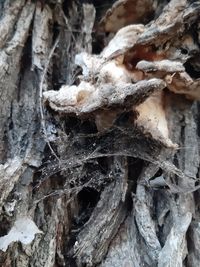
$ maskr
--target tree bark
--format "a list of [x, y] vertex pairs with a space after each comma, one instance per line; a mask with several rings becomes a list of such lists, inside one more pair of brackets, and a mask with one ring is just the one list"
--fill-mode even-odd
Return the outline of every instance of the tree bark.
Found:
[[[42, 267], [81, 266], [118, 267], [124, 266], [195, 267], [200, 265], [199, 175], [200, 149], [199, 131], [200, 67], [199, 63], [200, 55], [200, 1], [181, 0], [161, 1], [135, 1], [131, 0], [111, 1], [50, 0], [46, 1], [5, 0], [0, 2], [0, 127], [0, 266], [9, 267]], [[122, 56], [128, 79], [124, 83], [120, 83], [121, 76], [116, 78], [106, 75], [101, 79], [101, 68], [98, 73], [93, 73], [96, 67], [92, 66], [85, 77], [83, 63], [75, 65], [75, 55], [85, 52], [95, 60], [110, 54], [103, 64], [116, 60], [120, 62]], [[139, 120], [143, 104], [156, 93], [164, 103], [163, 115], [168, 127], [169, 136], [158, 134], [156, 128], [146, 130], [143, 120]], [[81, 94], [80, 106], [67, 106], [53, 100], [63, 85], [79, 87], [81, 81], [92, 84], [100, 93], [96, 95], [97, 90], [84, 102]], [[141, 31], [137, 40], [131, 34], [131, 42], [118, 42], [116, 51], [113, 36], [126, 26], [132, 24], [140, 24], [136, 30]], [[102, 50], [109, 45], [109, 40], [113, 40], [111, 48]]]

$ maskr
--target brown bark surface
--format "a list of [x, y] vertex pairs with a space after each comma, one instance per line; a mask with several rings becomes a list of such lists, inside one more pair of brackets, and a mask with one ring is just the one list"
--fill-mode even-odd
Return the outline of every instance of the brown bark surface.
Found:
[[[200, 1], [174, 0], [169, 1], [153, 0], [86, 1], [76, 0], [44, 1], [6, 0], [0, 2], [0, 208], [0, 267], [59, 267], [63, 266], [76, 267], [142, 267], [195, 267], [200, 266], [200, 212], [199, 208], [200, 196], [199, 189], [200, 139], [199, 104], [200, 94]], [[75, 97], [65, 97], [60, 89], [64, 84], [67, 90], [79, 90]]]

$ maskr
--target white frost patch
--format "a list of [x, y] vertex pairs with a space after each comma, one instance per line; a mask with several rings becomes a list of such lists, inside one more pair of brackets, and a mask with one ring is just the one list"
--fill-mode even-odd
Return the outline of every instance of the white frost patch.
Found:
[[17, 242], [19, 241], [24, 244], [26, 245], [31, 243], [34, 239], [35, 238], [35, 234], [43, 233], [43, 232], [39, 230], [35, 223], [30, 219], [26, 217], [24, 217], [17, 220], [16, 220], [13, 226], [7, 235], [0, 237], [0, 250], [4, 251], [5, 252], [10, 244], [13, 242]]

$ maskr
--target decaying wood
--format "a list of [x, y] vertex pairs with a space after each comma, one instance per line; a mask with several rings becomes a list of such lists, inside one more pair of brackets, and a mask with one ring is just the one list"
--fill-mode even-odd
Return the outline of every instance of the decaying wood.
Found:
[[0, 178], [1, 179], [0, 184], [1, 197], [0, 202], [1, 203], [0, 207], [2, 210], [2, 207], [6, 199], [9, 195], [10, 193], [13, 189], [16, 182], [18, 182], [18, 180], [23, 172], [23, 171], [25, 168], [22, 161], [19, 157], [17, 157], [13, 159], [8, 161], [4, 164], [1, 164], [0, 167], [1, 171]]
[[99, 27], [103, 30], [107, 32], [115, 32], [121, 28], [127, 25], [135, 23], [141, 23], [146, 21], [144, 20], [148, 21], [149, 16], [154, 12], [156, 3], [153, 2], [155, 1], [149, 0], [151, 1], [145, 0], [139, 1], [125, 0], [127, 1], [122, 0], [118, 0], [112, 7], [112, 8], [107, 11], [105, 15], [100, 22]]
[[92, 266], [100, 262], [103, 258], [107, 252], [110, 240], [114, 237], [118, 230], [126, 215], [126, 208], [127, 208], [125, 200], [123, 198], [124, 191], [126, 186], [127, 175], [124, 164], [121, 160], [116, 158], [114, 162], [115, 165], [113, 171], [112, 175], [114, 176], [115, 181], [102, 192], [100, 201], [99, 201], [90, 218], [81, 231], [78, 235], [77, 240], [74, 247], [74, 251], [77, 258], [78, 265], [82, 266], [83, 264], [87, 264], [87, 266]]
[[10, 267], [35, 266], [39, 267], [84, 266], [120, 267], [125, 266], [194, 267], [199, 266], [200, 237], [199, 232], [199, 178], [200, 150], [199, 141], [200, 57], [200, 1], [178, 0], [165, 1], [155, 0], [150, 1], [142, 0], [94, 1], [90, 4], [83, 1], [15, 1], [7, 0], [0, 3], [0, 98], [1, 106], [0, 125], [0, 266]]

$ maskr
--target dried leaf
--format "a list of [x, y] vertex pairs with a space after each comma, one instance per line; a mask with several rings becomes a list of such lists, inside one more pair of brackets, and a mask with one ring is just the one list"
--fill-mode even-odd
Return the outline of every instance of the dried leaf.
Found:
[[143, 33], [145, 29], [144, 25], [140, 24], [136, 25], [130, 25], [123, 28], [119, 30], [106, 47], [102, 52], [101, 55], [102, 56], [107, 59], [114, 58], [112, 57], [116, 57], [121, 54], [122, 54], [134, 45], [138, 39], [141, 33]]
[[144, 102], [137, 107], [136, 110], [139, 113], [136, 123], [138, 126], [143, 128], [144, 133], [146, 133], [151, 134], [154, 139], [160, 141], [168, 147], [175, 148], [178, 146], [172, 142], [169, 138], [169, 132], [163, 102], [163, 93], [161, 92], [157, 92], [152, 95]]
[[[48, 101], [53, 110], [68, 113], [73, 113], [78, 116], [92, 113], [98, 110], [108, 109], [113, 107], [115, 108], [119, 107], [123, 110], [124, 108], [129, 109], [133, 106], [138, 105], [147, 99], [152, 93], [156, 91], [160, 91], [165, 87], [166, 83], [159, 79], [151, 79], [138, 82], [135, 84], [124, 83], [117, 86], [109, 83], [105, 84], [101, 84], [95, 88], [92, 84], [85, 82], [81, 82], [80, 86], [67, 86], [63, 87], [58, 91], [48, 91], [43, 93], [45, 101]], [[79, 102], [79, 96], [82, 91], [83, 96]]]
[[166, 81], [168, 89], [178, 94], [182, 94], [186, 95], [187, 98], [194, 100], [200, 100], [200, 79], [193, 80], [185, 71], [185, 69], [182, 63], [180, 62], [168, 60], [155, 61], [153, 62], [144, 60], [137, 63], [136, 68], [143, 71], [144, 71], [146, 75], [145, 76], [149, 78], [155, 77], [164, 79]]
[[143, 60], [139, 62], [138, 63], [136, 66], [136, 68], [143, 71], [148, 73], [149, 72], [164, 72], [165, 74], [168, 73], [182, 72], [186, 70], [181, 62], [178, 62], [169, 60], [153, 61], [155, 62]]
[[143, 76], [142, 72], [138, 70], [132, 71], [130, 72], [122, 63], [120, 57], [114, 60], [104, 61], [106, 60], [101, 57], [102, 56], [90, 55], [86, 53], [81, 53], [77, 55], [75, 59], [75, 63], [81, 67], [83, 71], [82, 70], [83, 75], [86, 80], [90, 80], [93, 82], [94, 79], [97, 78], [98, 82], [107, 83], [117, 84], [126, 83], [136, 82], [137, 81], [142, 80]]
[[166, 79], [166, 81], [168, 85], [167, 86], [169, 89], [170, 90], [177, 94], [183, 94], [187, 96], [187, 98], [191, 99], [192, 100], [200, 100], [200, 79], [193, 80], [186, 72], [181, 72], [183, 73], [178, 73], [174, 75], [170, 81], [169, 83]]
[[74, 107], [79, 104], [85, 100], [85, 98], [88, 98], [91, 93], [95, 91], [95, 87], [89, 83], [87, 82], [82, 81], [78, 86], [72, 85], [74, 86], [62, 86], [59, 91], [52, 91], [54, 90], [48, 91], [43, 93], [45, 99], [49, 99], [48, 100], [52, 106], [56, 106], [61, 110], [68, 106], [70, 107]]
[[89, 76], [93, 74], [94, 75], [98, 72], [102, 65], [104, 61], [101, 57], [95, 55], [91, 55], [85, 52], [83, 52], [81, 53], [76, 55], [75, 58], [75, 64], [81, 67], [82, 69], [82, 73], [84, 77], [84, 78], [88, 78]]

